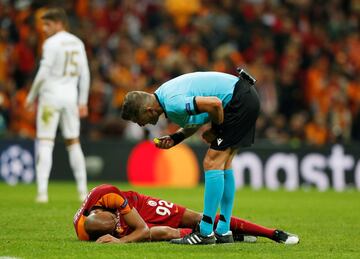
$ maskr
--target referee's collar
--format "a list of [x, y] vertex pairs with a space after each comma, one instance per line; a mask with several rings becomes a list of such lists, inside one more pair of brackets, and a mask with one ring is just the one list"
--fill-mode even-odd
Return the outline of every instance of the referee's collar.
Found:
[[162, 108], [166, 118], [168, 118], [167, 114], [162, 104], [159, 99], [159, 98], [156, 93], [154, 93], [155, 97], [161, 108]]

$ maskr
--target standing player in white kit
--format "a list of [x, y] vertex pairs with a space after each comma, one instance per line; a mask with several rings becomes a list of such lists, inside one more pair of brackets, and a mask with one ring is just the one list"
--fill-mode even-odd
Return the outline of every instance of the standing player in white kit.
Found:
[[88, 112], [87, 104], [90, 80], [89, 69], [84, 45], [80, 39], [66, 31], [68, 25], [65, 11], [60, 8], [52, 8], [47, 10], [41, 18], [43, 22], [43, 29], [47, 37], [43, 45], [43, 51], [40, 66], [26, 101], [27, 108], [31, 109], [36, 98], [39, 96], [37, 115], [37, 153], [36, 164], [37, 184], [38, 192], [36, 201], [42, 203], [48, 202], [48, 181], [52, 165], [52, 157], [54, 142], [59, 122], [68, 152], [70, 164], [75, 177], [80, 200], [83, 200], [87, 194], [87, 185], [85, 161], [79, 140], [80, 124], [80, 118], [87, 116]]

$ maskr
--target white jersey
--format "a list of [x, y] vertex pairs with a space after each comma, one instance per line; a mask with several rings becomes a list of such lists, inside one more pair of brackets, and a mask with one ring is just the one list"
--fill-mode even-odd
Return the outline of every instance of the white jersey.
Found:
[[68, 103], [86, 105], [87, 103], [89, 88], [89, 72], [88, 63], [85, 50], [84, 45], [80, 39], [71, 33], [64, 31], [60, 31], [47, 39], [44, 43], [43, 48], [43, 52], [39, 70], [33, 84], [32, 88], [28, 97], [28, 102], [33, 102], [38, 94], [41, 102], [53, 103], [55, 105], [60, 105]]
[[39, 102], [37, 116], [37, 138], [55, 139], [58, 125], [60, 124], [63, 135], [66, 139], [78, 138], [80, 130], [80, 123], [78, 105], [87, 105], [90, 80], [89, 70], [84, 45], [80, 39], [73, 35], [65, 31], [60, 31], [47, 39], [44, 43], [43, 48], [43, 53], [40, 66], [26, 101], [29, 104], [33, 103], [37, 96], [39, 96]]

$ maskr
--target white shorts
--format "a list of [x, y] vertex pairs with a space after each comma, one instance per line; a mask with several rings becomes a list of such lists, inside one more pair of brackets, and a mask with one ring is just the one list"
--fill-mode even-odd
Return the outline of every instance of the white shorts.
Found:
[[40, 102], [38, 106], [37, 117], [37, 138], [55, 139], [58, 126], [59, 122], [60, 122], [61, 131], [64, 138], [67, 139], [78, 138], [80, 130], [80, 124], [79, 113], [77, 104], [56, 105], [43, 102]]

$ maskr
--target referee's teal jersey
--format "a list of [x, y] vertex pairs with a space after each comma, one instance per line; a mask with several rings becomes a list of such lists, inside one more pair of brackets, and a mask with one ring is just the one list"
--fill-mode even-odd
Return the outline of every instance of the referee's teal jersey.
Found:
[[218, 72], [195, 72], [182, 75], [166, 82], [159, 87], [155, 92], [155, 96], [161, 105], [167, 117], [173, 122], [184, 128], [189, 128], [198, 127], [210, 121], [208, 113], [199, 113], [196, 106], [195, 99], [198, 96], [212, 96], [217, 97], [222, 101], [223, 109], [229, 103], [232, 97], [235, 85], [238, 80], [238, 77], [229, 74]]

